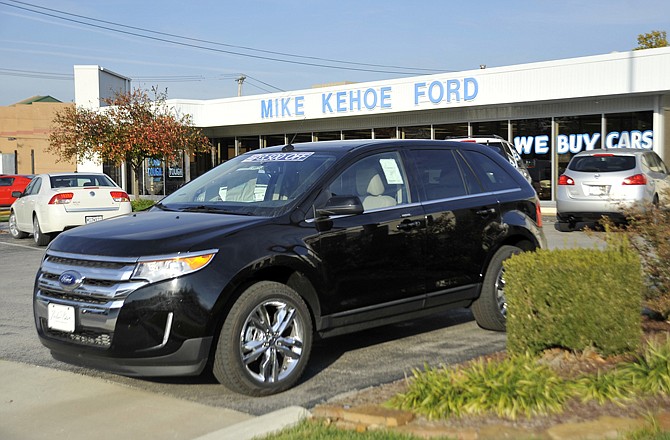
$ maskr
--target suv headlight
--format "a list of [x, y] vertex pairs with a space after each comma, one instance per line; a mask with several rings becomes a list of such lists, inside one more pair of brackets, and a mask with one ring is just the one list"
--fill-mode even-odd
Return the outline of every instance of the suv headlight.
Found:
[[202, 269], [209, 264], [219, 250], [208, 250], [195, 253], [188, 253], [165, 256], [161, 256], [143, 257], [139, 259], [132, 274], [131, 278], [136, 279], [145, 279], [152, 283], [189, 274]]

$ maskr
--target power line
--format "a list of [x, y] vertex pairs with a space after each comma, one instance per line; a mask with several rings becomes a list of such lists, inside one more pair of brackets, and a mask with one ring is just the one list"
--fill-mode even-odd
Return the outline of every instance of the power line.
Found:
[[0, 75], [30, 78], [48, 79], [61, 80], [73, 80], [74, 75], [70, 74], [65, 74], [49, 72], [44, 72], [12, 69], [0, 68]]
[[[163, 83], [168, 82], [199, 82], [211, 80], [238, 79], [241, 74], [222, 74], [214, 77], [199, 75], [185, 75], [141, 76], [131, 77], [132, 80], [141, 83], [159, 82]], [[8, 76], [43, 79], [67, 80], [72, 81], [75, 75], [69, 74], [14, 69], [0, 68], [0, 76]], [[280, 91], [284, 90], [267, 83], [251, 76], [244, 74], [248, 80], [249, 85], [268, 93], [272, 93], [272, 91], [255, 83], [259, 83], [273, 89]]]
[[351, 67], [321, 64], [310, 62], [284, 59], [266, 56], [248, 54], [229, 50], [218, 49], [200, 45], [188, 43], [126, 31], [83, 21], [69, 18], [0, 1], [3, 5], [54, 18], [127, 35], [198, 49], [264, 60], [293, 64], [334, 69], [406, 75], [411, 74], [417, 74], [417, 71], [428, 72], [446, 72], [446, 70], [429, 69], [361, 63], [323, 58], [297, 55], [288, 53], [263, 50], [249, 47], [232, 45], [223, 43], [186, 37], [173, 34], [160, 32], [151, 30], [93, 18], [44, 7], [16, 0], [9, 1], [30, 7], [95, 22], [102, 23], [133, 30], [190, 41], [269, 54], [331, 63], [348, 64], [354, 66], [364, 66], [394, 69], [413, 70], [413, 72], [402, 72], [359, 67]]

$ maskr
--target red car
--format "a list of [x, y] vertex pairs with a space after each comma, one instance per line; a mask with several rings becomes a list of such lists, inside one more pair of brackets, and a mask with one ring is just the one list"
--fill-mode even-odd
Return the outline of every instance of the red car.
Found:
[[23, 192], [33, 176], [28, 175], [16, 175], [0, 174], [0, 207], [9, 207], [16, 199], [12, 196], [12, 192], [17, 191]]

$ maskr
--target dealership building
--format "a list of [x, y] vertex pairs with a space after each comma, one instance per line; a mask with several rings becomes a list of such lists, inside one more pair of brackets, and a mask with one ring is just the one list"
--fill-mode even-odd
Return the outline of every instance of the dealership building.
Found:
[[[526, 162], [535, 184], [545, 186], [547, 199], [551, 199], [557, 179], [571, 157], [580, 151], [598, 148], [627, 148], [654, 149], [666, 162], [670, 162], [670, 47], [507, 66], [361, 83], [351, 83], [276, 93], [207, 100], [173, 99], [167, 102], [179, 112], [192, 116], [194, 125], [202, 129], [213, 143], [211, 153], [185, 156], [183, 164], [146, 163], [145, 190], [164, 193], [193, 177], [234, 156], [247, 151], [290, 142], [321, 141], [345, 139], [442, 139], [461, 136], [498, 135], [510, 141]], [[130, 79], [97, 66], [75, 66], [75, 103], [79, 105], [95, 107], [116, 91], [130, 91]], [[121, 172], [116, 178], [126, 184], [132, 181]], [[93, 166], [82, 163], [82, 169]]]

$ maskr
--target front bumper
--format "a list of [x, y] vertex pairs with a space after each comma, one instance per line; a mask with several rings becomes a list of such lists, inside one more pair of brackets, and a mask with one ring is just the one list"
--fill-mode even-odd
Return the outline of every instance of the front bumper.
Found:
[[199, 375], [205, 368], [209, 351], [212, 343], [212, 337], [199, 338], [186, 340], [178, 350], [168, 355], [142, 358], [116, 358], [96, 355], [89, 350], [63, 344], [52, 339], [40, 336], [41, 343], [49, 348], [54, 359], [64, 362], [85, 367], [97, 369], [127, 376], [141, 376], [146, 377]]
[[[213, 337], [207, 330], [212, 316], [199, 299], [193, 275], [152, 284], [146, 281], [130, 279], [136, 259], [99, 257], [48, 251], [36, 279], [33, 301], [34, 320], [41, 343], [49, 348], [54, 358], [66, 362], [127, 375], [154, 376], [199, 374], [205, 367]], [[71, 328], [61, 328], [49, 311], [50, 304], [54, 308], [69, 309]], [[77, 281], [73, 284], [63, 283], [64, 275]]]

